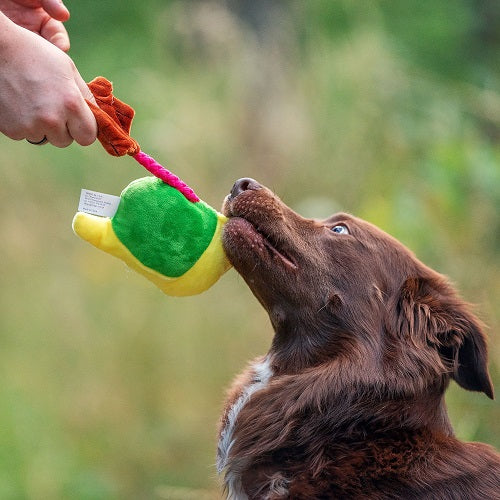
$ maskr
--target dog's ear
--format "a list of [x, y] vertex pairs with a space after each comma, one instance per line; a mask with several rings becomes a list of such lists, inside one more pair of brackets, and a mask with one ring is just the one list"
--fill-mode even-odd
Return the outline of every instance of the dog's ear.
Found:
[[410, 339], [417, 346], [421, 346], [425, 343], [434, 347], [438, 350], [445, 366], [449, 366], [452, 376], [457, 383], [465, 389], [483, 392], [493, 400], [493, 389], [487, 366], [487, 349], [486, 338], [479, 321], [470, 311], [468, 307], [456, 294], [449, 284], [442, 277], [420, 278], [408, 278], [401, 289], [397, 309], [398, 323], [397, 327], [400, 334]]

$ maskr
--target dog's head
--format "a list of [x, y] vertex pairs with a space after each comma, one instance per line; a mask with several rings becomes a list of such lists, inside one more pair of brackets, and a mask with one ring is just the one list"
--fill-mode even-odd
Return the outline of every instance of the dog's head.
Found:
[[285, 205], [275, 194], [252, 179], [239, 179], [224, 202], [223, 212], [230, 218], [224, 230], [223, 243], [228, 257], [268, 313], [275, 331], [272, 349], [284, 371], [292, 372], [315, 366], [339, 357], [364, 358], [373, 374], [424, 371], [427, 375], [426, 384], [440, 383], [444, 388], [450, 375], [464, 388], [483, 392], [493, 398], [493, 388], [488, 374], [486, 341], [480, 323], [443, 277], [423, 264], [402, 244], [376, 227], [360, 219], [344, 213], [336, 214], [324, 220], [305, 219]]

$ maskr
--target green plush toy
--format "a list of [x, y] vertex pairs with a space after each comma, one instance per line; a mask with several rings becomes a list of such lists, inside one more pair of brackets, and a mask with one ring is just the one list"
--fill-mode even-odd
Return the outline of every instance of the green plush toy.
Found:
[[89, 84], [99, 106], [91, 106], [99, 126], [99, 139], [108, 152], [117, 156], [128, 153], [156, 177], [146, 177], [135, 180], [126, 187], [121, 194], [116, 213], [109, 218], [78, 211], [73, 220], [73, 229], [75, 233], [98, 248], [121, 259], [129, 266], [156, 284], [161, 290], [170, 295], [181, 296], [198, 294], [212, 286], [223, 273], [231, 267], [222, 248], [221, 233], [227, 218], [199, 199], [192, 189], [146, 154], [140, 151], [138, 144], [130, 138], [129, 133], [134, 110], [112, 96], [112, 84], [100, 77]]

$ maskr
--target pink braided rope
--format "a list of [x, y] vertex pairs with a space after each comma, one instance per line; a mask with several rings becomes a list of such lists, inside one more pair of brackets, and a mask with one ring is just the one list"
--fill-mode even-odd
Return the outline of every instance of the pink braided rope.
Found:
[[194, 203], [200, 201], [200, 199], [191, 187], [190, 187], [178, 177], [153, 159], [152, 157], [141, 151], [138, 153], [132, 156], [137, 162], [143, 166], [151, 173], [162, 180], [167, 184], [176, 189], [185, 196], [187, 200]]

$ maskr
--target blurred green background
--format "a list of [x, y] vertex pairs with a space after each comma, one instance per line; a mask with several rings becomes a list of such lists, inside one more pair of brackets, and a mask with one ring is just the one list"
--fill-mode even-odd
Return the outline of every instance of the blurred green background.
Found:
[[[73, 16], [67, 24], [72, 38], [71, 54], [86, 81], [102, 73], [114, 82], [116, 94], [137, 109], [133, 133], [144, 149], [183, 178], [209, 203], [217, 207], [238, 177], [251, 176], [266, 184], [303, 215], [323, 217], [341, 208], [371, 221], [406, 243], [425, 262], [450, 277], [488, 325], [492, 377], [500, 388], [500, 6], [496, 0], [434, 0], [353, 2], [349, 0], [120, 1], [66, 0]], [[216, 426], [225, 388], [250, 358], [267, 351], [272, 329], [263, 311], [234, 270], [200, 297], [170, 299], [118, 261], [79, 240], [70, 229], [82, 187], [117, 195], [130, 181], [145, 174], [131, 159], [111, 159], [97, 143], [91, 147], [39, 148], [1, 137], [0, 302], [0, 499], [219, 498], [215, 468]], [[460, 438], [486, 441], [500, 448], [500, 406], [483, 395], [464, 392], [453, 384], [447, 398], [453, 423]]]

